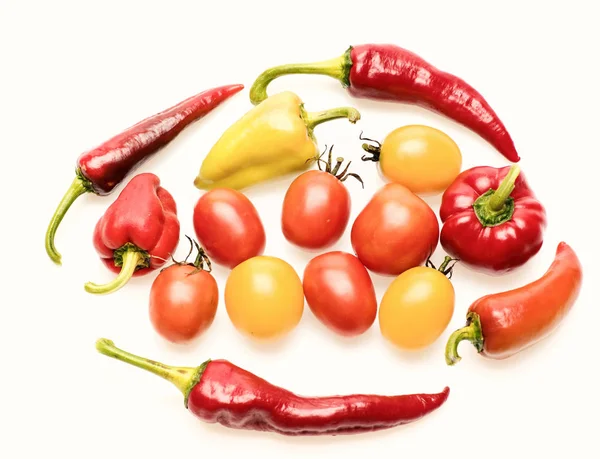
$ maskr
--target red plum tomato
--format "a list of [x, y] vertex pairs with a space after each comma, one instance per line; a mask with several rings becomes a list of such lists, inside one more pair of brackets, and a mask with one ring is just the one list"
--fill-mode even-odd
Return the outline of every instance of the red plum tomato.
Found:
[[196, 235], [200, 243], [212, 261], [226, 267], [233, 268], [242, 262], [263, 253], [266, 242], [265, 231], [258, 212], [250, 200], [243, 194], [236, 190], [225, 188], [218, 188], [209, 191], [200, 197], [195, 206], [193, 214], [193, 222]]
[[369, 274], [364, 266], [354, 255], [338, 251], [334, 251], [317, 256], [308, 263], [304, 271], [303, 282], [304, 295], [311, 310], [320, 322], [338, 334], [345, 336], [357, 336], [369, 329], [375, 320], [377, 312], [377, 301], [373, 284]]
[[351, 244], [357, 256], [364, 266], [373, 272], [384, 275], [398, 275], [409, 269], [423, 264], [437, 247], [439, 236], [439, 226], [437, 218], [432, 209], [420, 198], [403, 185], [391, 183], [380, 188], [354, 221], [351, 233]]
[[218, 302], [218, 288], [214, 277], [208, 272], [187, 264], [174, 264], [161, 271], [154, 281], [151, 288], [149, 306], [150, 321], [157, 333], [170, 342], [179, 343], [187, 343], [202, 334], [212, 323], [216, 313]]
[[341, 181], [329, 172], [316, 170], [311, 170], [300, 175], [292, 183], [286, 193], [283, 204], [282, 215], [282, 230], [285, 237], [288, 241], [300, 247], [308, 249], [322, 249], [330, 246], [339, 240], [346, 228], [349, 220], [351, 205], [350, 195], [345, 186]]

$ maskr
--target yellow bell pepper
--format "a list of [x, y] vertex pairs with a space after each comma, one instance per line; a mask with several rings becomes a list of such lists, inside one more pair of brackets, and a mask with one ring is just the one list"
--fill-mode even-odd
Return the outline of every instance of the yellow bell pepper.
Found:
[[319, 123], [338, 118], [347, 118], [352, 124], [360, 119], [360, 113], [354, 108], [342, 107], [316, 113], [305, 112], [301, 99], [294, 93], [287, 91], [269, 97], [248, 112], [234, 124], [226, 130], [209, 152], [202, 164], [194, 183], [197, 188], [205, 190], [220, 187], [240, 189], [271, 179], [307, 169], [312, 163], [318, 159], [319, 153], [313, 130]]

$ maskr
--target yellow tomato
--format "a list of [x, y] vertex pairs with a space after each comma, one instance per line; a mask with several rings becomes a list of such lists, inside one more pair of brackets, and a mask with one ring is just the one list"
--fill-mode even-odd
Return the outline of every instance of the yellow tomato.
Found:
[[292, 330], [300, 321], [304, 307], [304, 299], [302, 283], [292, 266], [279, 258], [266, 256], [258, 256], [247, 260], [236, 266], [231, 272], [227, 280], [224, 294], [226, 310], [234, 326], [242, 333], [257, 338], [273, 338], [281, 336]]
[[395, 279], [390, 285], [382, 299], [379, 312], [379, 322], [382, 335], [392, 343], [401, 348], [411, 350], [423, 348], [433, 343], [447, 327], [453, 314], [455, 298], [454, 288], [448, 278], [438, 270], [427, 267], [416, 267], [404, 272]]
[[407, 125], [399, 128], [391, 132], [382, 143], [379, 155], [380, 167], [384, 176], [393, 182], [402, 184], [416, 194], [436, 194], [444, 191], [454, 180], [460, 172], [462, 164], [462, 157], [459, 147], [448, 135], [437, 129], [422, 125]]

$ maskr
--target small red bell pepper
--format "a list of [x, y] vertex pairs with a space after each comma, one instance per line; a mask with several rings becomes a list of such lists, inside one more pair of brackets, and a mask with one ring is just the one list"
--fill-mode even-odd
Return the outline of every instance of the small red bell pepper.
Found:
[[145, 274], [164, 265], [178, 245], [180, 228], [175, 201], [169, 192], [160, 186], [160, 179], [152, 173], [144, 173], [133, 177], [96, 225], [93, 238], [95, 248], [105, 265], [111, 270], [119, 274], [114, 280], [104, 285], [89, 283], [85, 284], [85, 290], [91, 293], [99, 294], [112, 293], [125, 285], [131, 277]]
[[461, 173], [443, 194], [440, 210], [440, 216], [443, 224], [440, 236], [440, 242], [445, 251], [454, 258], [459, 258], [462, 264], [490, 274], [499, 274], [507, 272], [525, 263], [541, 249], [546, 223], [546, 215], [545, 210], [528, 185], [518, 166], [496, 168], [484, 166], [472, 168]]

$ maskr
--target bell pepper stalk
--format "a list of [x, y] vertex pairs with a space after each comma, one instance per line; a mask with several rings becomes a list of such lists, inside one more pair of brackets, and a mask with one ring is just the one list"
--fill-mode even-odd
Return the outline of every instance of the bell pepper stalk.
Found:
[[352, 123], [356, 123], [360, 118], [360, 114], [356, 109], [349, 107], [340, 107], [320, 112], [312, 113], [306, 111], [300, 98], [294, 93], [286, 91], [268, 98], [245, 114], [222, 134], [206, 156], [194, 181], [196, 187], [203, 190], [225, 187], [240, 190], [258, 183], [304, 170], [320, 157], [313, 131], [321, 123], [340, 118], [346, 118]]
[[145, 173], [136, 176], [127, 184], [118, 197], [96, 224], [93, 238], [94, 246], [104, 264], [112, 271], [119, 274], [111, 281], [101, 285], [90, 282], [85, 284], [85, 291], [94, 294], [105, 294], [114, 292], [123, 287], [134, 276], [141, 276], [164, 265], [178, 246], [180, 226], [177, 216], [176, 204], [170, 193], [160, 186], [160, 180], [155, 174]]
[[488, 274], [502, 274], [521, 266], [539, 251], [543, 243], [543, 235], [546, 225], [546, 215], [544, 207], [536, 198], [517, 165], [508, 167], [498, 168], [484, 166], [472, 168], [462, 172], [444, 192], [440, 209], [440, 216], [443, 224], [440, 236], [440, 242], [445, 251], [450, 255], [461, 260], [461, 264]]
[[59, 203], [47, 228], [45, 239], [45, 248], [50, 259], [57, 265], [61, 265], [61, 256], [55, 246], [55, 237], [58, 227], [71, 206], [79, 196], [88, 193], [93, 193], [99, 196], [107, 196], [138, 166], [170, 142], [186, 127], [205, 116], [222, 103], [245, 87], [240, 84], [232, 84], [209, 89], [186, 99], [180, 103], [147, 118], [132, 126], [94, 148], [81, 154], [76, 161], [75, 179]]

